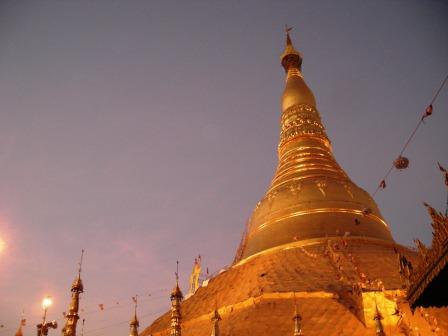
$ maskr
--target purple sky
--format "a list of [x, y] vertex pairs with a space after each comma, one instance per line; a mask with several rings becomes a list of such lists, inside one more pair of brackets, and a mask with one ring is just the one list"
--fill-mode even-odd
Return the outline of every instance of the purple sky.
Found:
[[[41, 312], [40, 303], [45, 294], [53, 295], [55, 303], [48, 313], [50, 318], [62, 321], [81, 248], [86, 248], [84, 273], [85, 293], [82, 300], [86, 321], [85, 336], [127, 335], [133, 295], [137, 293], [143, 298], [139, 310], [143, 327], [169, 306], [168, 292], [174, 282], [175, 260], [180, 259], [181, 286], [185, 289], [194, 258], [199, 252], [212, 273], [231, 262], [248, 216], [268, 186], [276, 165], [276, 150], [279, 134], [279, 105], [284, 75], [279, 59], [284, 43], [283, 24], [292, 24], [294, 45], [304, 54], [304, 77], [314, 92], [338, 161], [358, 185], [372, 192], [405, 141], [448, 70], [448, 4], [444, 1], [391, 0], [373, 1], [191, 1], [71, 0], [7, 1], [0, 2], [0, 239], [4, 241], [0, 264], [0, 336], [14, 333], [23, 308], [28, 319], [25, 335], [33, 335]], [[439, 96], [433, 115], [420, 130], [405, 155], [410, 158], [410, 169], [393, 173], [376, 199], [398, 242], [409, 245], [415, 237], [430, 242], [430, 224], [422, 200], [443, 211], [446, 193], [436, 161], [448, 166], [448, 86]], [[100, 302], [107, 309], [99, 313]]]

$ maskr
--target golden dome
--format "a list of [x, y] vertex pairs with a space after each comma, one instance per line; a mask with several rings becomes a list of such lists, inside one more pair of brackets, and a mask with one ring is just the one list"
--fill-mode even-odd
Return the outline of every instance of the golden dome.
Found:
[[247, 233], [237, 254], [236, 261], [276, 246], [309, 239], [342, 236], [354, 236], [393, 241], [390, 231], [377, 206], [371, 196], [352, 182], [336, 161], [333, 155], [330, 141], [327, 136], [318, 111], [313, 93], [305, 82], [301, 73], [302, 57], [294, 48], [287, 33], [286, 48], [280, 59], [286, 72], [286, 82], [281, 104], [282, 108], [280, 138], [278, 149], [279, 162], [273, 180], [266, 194], [257, 205], [250, 219]]

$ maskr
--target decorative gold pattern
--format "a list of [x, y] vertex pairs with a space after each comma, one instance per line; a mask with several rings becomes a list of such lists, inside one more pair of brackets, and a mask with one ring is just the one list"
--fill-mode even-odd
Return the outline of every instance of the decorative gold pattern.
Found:
[[[416, 268], [412, 269], [412, 265], [407, 267], [403, 273], [405, 274], [405, 282], [408, 287], [408, 300], [413, 307], [428, 286], [435, 278], [448, 264], [448, 217], [444, 215], [425, 203], [432, 221], [433, 235], [432, 245], [429, 249], [420, 241], [416, 239], [417, 248], [419, 256], [419, 262]], [[403, 268], [400, 262], [400, 271]]]
[[170, 332], [170, 336], [181, 336], [182, 332], [182, 328], [181, 324], [182, 322], [181, 307], [181, 303], [183, 299], [183, 295], [177, 282], [176, 285], [172, 292], [170, 297], [171, 299], [171, 315]]
[[134, 315], [129, 324], [130, 328], [130, 331], [129, 336], [138, 336], [139, 332], [138, 331], [139, 325], [139, 321], [137, 317], [137, 301], [138, 297], [137, 294], [134, 298], [133, 296], [134, 308]]
[[316, 136], [321, 137], [327, 140], [329, 145], [328, 138], [317, 111], [314, 107], [303, 104], [295, 105], [291, 107], [282, 114], [281, 123], [280, 144], [280, 148], [286, 143], [300, 136]]

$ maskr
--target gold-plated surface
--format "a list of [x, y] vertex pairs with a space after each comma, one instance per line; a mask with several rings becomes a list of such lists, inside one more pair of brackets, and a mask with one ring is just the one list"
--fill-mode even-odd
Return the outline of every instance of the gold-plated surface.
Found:
[[137, 317], [137, 302], [138, 298], [137, 294], [134, 298], [133, 296], [134, 308], [134, 315], [129, 324], [130, 328], [130, 331], [129, 336], [138, 336], [139, 321]]
[[[425, 205], [432, 220], [433, 238], [431, 246], [428, 248], [420, 241], [416, 239], [418, 255], [419, 256], [417, 265], [413, 268], [411, 263], [404, 257], [400, 257], [400, 273], [404, 276], [406, 284], [408, 285], [408, 300], [413, 308], [419, 305], [430, 306], [436, 306], [436, 304], [428, 302], [432, 296], [434, 302], [436, 297], [442, 295], [442, 293], [427, 293], [427, 290], [430, 285], [437, 277], [445, 272], [448, 267], [448, 216], [437, 211], [426, 203]], [[428, 298], [424, 299], [425, 293]]]
[[[316, 107], [314, 96], [303, 80], [301, 72], [302, 57], [294, 48], [287, 33], [287, 45], [281, 59], [287, 75], [285, 92], [283, 97], [280, 142], [278, 150], [279, 164], [271, 185], [263, 199], [257, 204], [233, 265], [207, 281], [177, 307], [156, 319], [140, 336], [172, 336], [174, 312], [182, 310], [182, 322], [176, 318], [184, 336], [209, 336], [211, 332], [210, 318], [222, 335], [276, 335], [339, 336], [343, 335], [360, 336], [379, 334], [398, 335], [405, 331], [410, 335], [417, 330], [422, 335], [432, 335], [437, 321], [438, 335], [448, 335], [448, 308], [426, 310], [419, 315], [412, 313], [406, 300], [397, 255], [414, 263], [416, 253], [394, 242], [387, 226], [372, 198], [350, 180], [334, 159], [330, 144]], [[293, 307], [297, 304], [300, 309], [301, 322]], [[177, 286], [171, 298], [180, 292]], [[212, 328], [212, 335], [217, 335], [216, 330]]]
[[199, 254], [198, 258], [195, 258], [195, 259], [192, 271], [190, 276], [189, 283], [189, 295], [193, 295], [199, 286], [199, 279], [201, 272], [201, 257]]
[[[411, 260], [415, 260], [415, 253], [394, 243], [380, 240], [369, 240], [353, 237], [351, 239], [335, 238], [327, 242], [322, 240], [303, 246], [298, 242], [289, 248], [273, 250], [269, 253], [261, 253], [245, 260], [209, 280], [207, 286], [200, 287], [194, 295], [182, 302], [182, 335], [187, 336], [209, 336], [211, 332], [210, 320], [216, 307], [221, 319], [218, 326], [222, 335], [292, 335], [294, 330], [294, 303], [297, 302], [302, 321], [301, 328], [304, 335], [323, 335], [327, 336], [348, 335], [355, 336], [375, 335], [375, 302], [383, 317], [382, 324], [387, 332], [399, 335], [399, 317], [395, 312], [397, 303], [406, 314], [402, 319], [413, 327], [419, 326], [423, 336], [430, 326], [426, 322], [411, 314], [408, 306], [402, 301], [405, 297], [397, 267], [396, 250]], [[149, 327], [142, 332], [140, 336], [165, 336], [169, 334], [171, 314], [168, 312], [159, 318]], [[448, 330], [448, 323], [441, 325], [444, 320], [448, 322], [448, 308], [436, 312], [441, 330]]]
[[[183, 295], [178, 284], [178, 280], [176, 279], [176, 285], [173, 290], [170, 297], [171, 299], [171, 311], [170, 332], [169, 336], [182, 336], [182, 320], [181, 307], [181, 303], [183, 299]], [[177, 272], [175, 277], [177, 278]]]
[[81, 269], [84, 249], [81, 254], [81, 259], [79, 265], [78, 273], [72, 285], [71, 290], [72, 296], [71, 301], [68, 312], [65, 315], [65, 319], [66, 321], [64, 326], [62, 329], [62, 336], [76, 336], [76, 332], [77, 322], [80, 319], [78, 314], [79, 308], [80, 294], [83, 293], [84, 288], [83, 283], [81, 277]]
[[390, 231], [377, 206], [369, 194], [353, 183], [336, 161], [333, 155], [331, 145], [317, 109], [314, 95], [305, 82], [301, 73], [302, 58], [292, 44], [288, 33], [286, 47], [281, 59], [286, 72], [286, 83], [282, 99], [282, 113], [280, 123], [280, 139], [278, 149], [279, 162], [271, 184], [266, 194], [257, 205], [249, 221], [248, 229], [235, 261], [238, 261], [263, 250], [294, 241], [331, 236], [361, 236], [393, 241]]
[[130, 325], [130, 331], [129, 336], [138, 336], [139, 321], [135, 312], [134, 316], [130, 322], [129, 327]]

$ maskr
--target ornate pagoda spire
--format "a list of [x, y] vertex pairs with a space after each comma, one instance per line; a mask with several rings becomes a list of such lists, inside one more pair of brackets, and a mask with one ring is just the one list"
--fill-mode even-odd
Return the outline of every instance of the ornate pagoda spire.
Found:
[[20, 324], [18, 329], [17, 330], [15, 334], [15, 336], [23, 336], [22, 324]]
[[129, 324], [130, 328], [130, 331], [129, 336], [138, 336], [139, 321], [137, 317], [137, 313], [138, 297], [136, 294], [136, 296], [132, 298], [134, 303], [134, 315]]
[[22, 316], [21, 318], [19, 327], [15, 334], [15, 336], [23, 336], [23, 326], [25, 326], [26, 322], [26, 320], [23, 315], [23, 314], [22, 312]]
[[84, 250], [82, 250], [80, 261], [79, 263], [78, 274], [73, 283], [71, 288], [72, 296], [71, 303], [69, 307], [68, 313], [65, 314], [65, 318], [66, 322], [62, 330], [62, 336], [76, 336], [76, 330], [77, 322], [79, 319], [78, 310], [79, 312], [79, 306], [80, 294], [83, 293], [83, 283], [81, 279], [81, 275], [82, 265]]
[[304, 335], [301, 328], [301, 324], [302, 318], [298, 312], [297, 305], [297, 303], [295, 303], [295, 311], [293, 319], [294, 323], [294, 331], [293, 336], [302, 336]]
[[381, 321], [383, 320], [383, 317], [378, 308], [377, 304], [375, 304], [375, 313], [374, 317], [376, 334], [374, 335], [381, 336], [385, 336], [384, 329]]
[[181, 303], [183, 299], [183, 295], [179, 287], [179, 283], [178, 268], [179, 262], [177, 262], [177, 270], [175, 274], [176, 278], [176, 285], [173, 290], [170, 296], [171, 300], [171, 317], [170, 332], [170, 336], [181, 336], [182, 332], [181, 331], [181, 323], [182, 319], [181, 312]]
[[215, 308], [211, 319], [212, 325], [212, 329], [211, 336], [218, 336], [220, 335], [219, 328], [219, 322], [221, 319], [217, 309]]
[[278, 148], [278, 165], [270, 186], [266, 194], [257, 205], [249, 221], [248, 229], [236, 261], [271, 248], [310, 239], [349, 235], [383, 240], [393, 242], [391, 234], [374, 201], [369, 194], [353, 183], [334, 158], [330, 141], [327, 135], [317, 108], [316, 100], [313, 93], [304, 80], [302, 73], [302, 55], [294, 48], [290, 35], [291, 28], [286, 27], [286, 45], [281, 57], [281, 63], [286, 73], [285, 86], [281, 101], [280, 137]]

